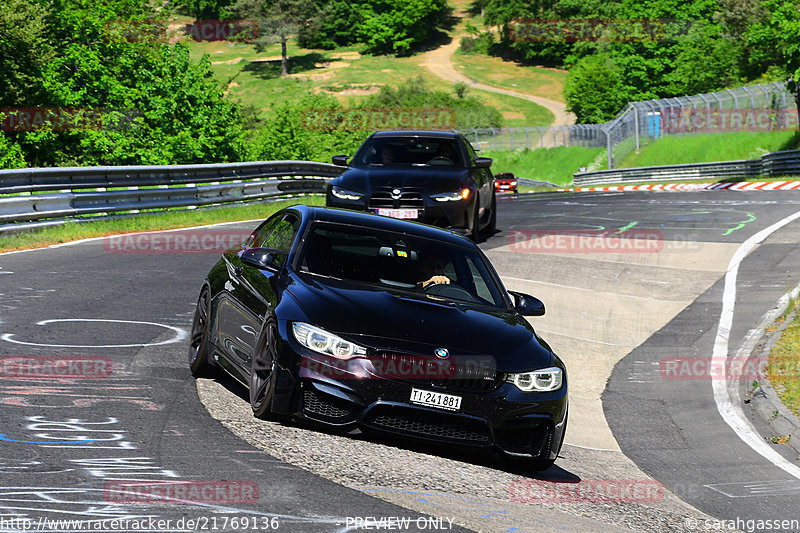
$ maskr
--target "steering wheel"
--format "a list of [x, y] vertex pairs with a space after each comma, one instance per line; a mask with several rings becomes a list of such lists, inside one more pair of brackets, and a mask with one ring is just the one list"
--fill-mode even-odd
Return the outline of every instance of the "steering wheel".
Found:
[[478, 299], [468, 291], [459, 285], [454, 283], [446, 284], [438, 284], [432, 283], [422, 290], [427, 294], [428, 294], [450, 298], [465, 301], [476, 303], [481, 303]]
[[448, 157], [443, 155], [438, 155], [428, 161], [428, 164], [439, 165], [454, 165], [454, 161]]

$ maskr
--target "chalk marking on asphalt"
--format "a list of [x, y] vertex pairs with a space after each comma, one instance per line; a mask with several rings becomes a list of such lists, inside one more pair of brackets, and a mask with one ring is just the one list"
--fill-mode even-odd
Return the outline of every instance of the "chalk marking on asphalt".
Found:
[[68, 444], [87, 443], [98, 442], [95, 440], [76, 440], [60, 442], [48, 441], [30, 441], [16, 440], [9, 438], [4, 434], [0, 434], [0, 441], [7, 442], [27, 444]]
[[5, 341], [17, 344], [33, 346], [64, 348], [119, 348], [142, 347], [165, 345], [179, 342], [188, 337], [188, 333], [184, 329], [159, 323], [142, 321], [105, 319], [56, 319], [44, 320], [36, 323], [36, 325], [45, 325], [56, 322], [102, 322], [150, 325], [172, 330], [175, 334], [172, 338], [162, 341], [154, 343], [121, 344], [101, 345], [80, 345], [39, 343], [23, 341], [13, 339], [14, 333], [5, 333], [0, 338]]
[[586, 338], [576, 336], [558, 332], [551, 330], [545, 329], [537, 326], [536, 331], [538, 332], [545, 333], [548, 335], [556, 335], [582, 341], [599, 344], [610, 346], [634, 348], [640, 346], [637, 344], [623, 344], [613, 343]]
[[[800, 217], [800, 210], [751, 236], [736, 250], [729, 263], [725, 278], [721, 312], [712, 354], [712, 365], [723, 365], [728, 356], [729, 343], [736, 297], [736, 285], [739, 266], [746, 256], [759, 244], [772, 234]], [[733, 401], [729, 388], [727, 376], [723, 376], [720, 380], [712, 380], [712, 388], [717, 409], [723, 419], [734, 431], [741, 440], [757, 453], [788, 474], [800, 479], [800, 468], [790, 462], [766, 443], [747, 419], [740, 405]]]
[[590, 292], [598, 294], [609, 294], [623, 298], [637, 299], [650, 301], [663, 304], [664, 300], [650, 297], [645, 297], [612, 292], [610, 291], [600, 291], [593, 289], [567, 285], [514, 277], [508, 276], [501, 276], [501, 280], [511, 280], [537, 284], [555, 287], [564, 288], [581, 291]]

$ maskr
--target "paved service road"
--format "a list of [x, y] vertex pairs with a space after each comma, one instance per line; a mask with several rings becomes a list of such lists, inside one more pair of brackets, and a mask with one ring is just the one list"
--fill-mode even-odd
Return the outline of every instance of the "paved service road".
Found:
[[[356, 517], [407, 517], [415, 529], [445, 529], [449, 521], [479, 531], [594, 531], [601, 530], [684, 531], [706, 519], [745, 516], [748, 506], [761, 511], [746, 516], [788, 518], [790, 493], [779, 493], [775, 499], [754, 495], [752, 488], [724, 483], [793, 481], [743, 444], [718, 415], [709, 382], [662, 380], [655, 363], [665, 356], [706, 355], [719, 319], [722, 276], [740, 244], [758, 231], [800, 209], [800, 197], [785, 193], [698, 192], [694, 193], [546, 194], [500, 198], [499, 232], [481, 244], [508, 286], [540, 296], [549, 308], [545, 317], [531, 319], [541, 334], [567, 362], [571, 387], [570, 419], [566, 445], [555, 467], [537, 477], [495, 460], [449, 450], [334, 435], [252, 419], [242, 388], [224, 379], [194, 381], [186, 368], [187, 338], [199, 283], [218, 255], [178, 253], [162, 240], [93, 241], [45, 250], [0, 256], [0, 353], [15, 371], [26, 367], [29, 376], [5, 375], [1, 378], [0, 531], [16, 529], [1, 522], [9, 517], [84, 519], [126, 518], [171, 519], [178, 530], [177, 519], [202, 518], [259, 518], [262, 530], [275, 517], [284, 531], [337, 531], [353, 525]], [[748, 303], [736, 306], [730, 344], [732, 351], [784, 291], [797, 283], [795, 223], [780, 231], [745, 260], [740, 271], [738, 296]], [[153, 483], [215, 482], [217, 490], [205, 501], [131, 503], [121, 499], [124, 479]], [[649, 497], [599, 501], [583, 496], [547, 500], [527, 489], [549, 480], [561, 487], [648, 487], [648, 474], [667, 488]], [[69, 380], [32, 376], [48, 365], [47, 356], [65, 356], [84, 363]], [[255, 222], [202, 230], [218, 238], [226, 232], [247, 232]], [[595, 240], [577, 241], [573, 230], [596, 231]], [[604, 231], [626, 236], [609, 240]]]

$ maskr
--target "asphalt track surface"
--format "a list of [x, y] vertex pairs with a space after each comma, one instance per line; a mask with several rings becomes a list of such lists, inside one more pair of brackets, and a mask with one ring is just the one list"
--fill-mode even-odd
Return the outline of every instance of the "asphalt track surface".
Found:
[[[172, 520], [163, 530], [186, 530], [186, 520], [197, 520], [189, 530], [237, 530], [343, 531], [358, 517], [408, 517], [414, 529], [426, 529], [426, 516], [329, 481], [249, 446], [209, 416], [198, 399], [194, 382], [186, 367], [186, 340], [199, 283], [218, 256], [212, 254], [116, 253], [100, 240], [0, 257], [0, 356], [92, 357], [110, 363], [110, 373], [67, 380], [27, 379], [5, 374], [0, 381], [0, 480], [0, 531], [22, 530], [26, 517], [36, 525], [48, 519], [127, 520], [128, 531], [144, 529], [133, 520]], [[722, 282], [718, 280], [618, 363], [603, 395], [603, 411], [622, 452], [647, 473], [690, 504], [718, 519], [800, 519], [800, 482], [753, 452], [719, 417], [708, 380], [665, 380], [654, 364], [668, 356], [709, 356], [721, 307]], [[678, 242], [735, 245], [800, 208], [800, 196], [783, 192], [697, 192], [693, 193], [543, 194], [501, 199], [498, 224], [502, 231], [481, 243], [502, 275], [519, 278], [524, 260], [530, 278], [542, 256], [518, 254], [512, 260], [496, 259], [492, 253], [512, 243], [512, 230], [549, 230], [658, 231], [663, 239]], [[794, 222], [758, 247], [742, 264], [730, 346], [733, 351], [776, 300], [800, 281], [799, 228]], [[228, 490], [203, 503], [193, 501], [121, 502], [114, 491], [121, 481], [212, 482]], [[587, 470], [602, 478], [602, 455], [588, 455]], [[549, 273], [566, 280], [594, 275], [586, 270]], [[230, 527], [232, 517], [253, 522], [254, 528]], [[119, 523], [103, 522], [106, 531], [123, 531]], [[233, 481], [250, 489], [244, 494], [231, 489]], [[646, 524], [633, 524], [634, 529], [654, 530]], [[74, 530], [51, 525], [43, 530]]]

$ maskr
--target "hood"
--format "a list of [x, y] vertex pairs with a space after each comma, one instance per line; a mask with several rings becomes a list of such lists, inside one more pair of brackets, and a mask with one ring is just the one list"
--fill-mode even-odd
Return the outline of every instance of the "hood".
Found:
[[516, 372], [551, 366], [553, 359], [550, 350], [539, 342], [530, 324], [518, 314], [500, 310], [476, 309], [426, 297], [418, 298], [400, 292], [390, 292], [367, 286], [334, 280], [318, 280], [309, 276], [295, 278], [288, 290], [305, 309], [310, 323], [353, 342], [372, 348], [390, 349], [430, 355], [436, 348], [447, 348], [453, 356], [475, 356], [494, 361], [499, 371]]
[[453, 191], [469, 183], [469, 175], [470, 169], [462, 167], [436, 166], [389, 165], [385, 166], [376, 165], [365, 167], [351, 167], [338, 177], [332, 180], [332, 184], [354, 191], [370, 193], [373, 189], [384, 188], [423, 188], [430, 194]]

